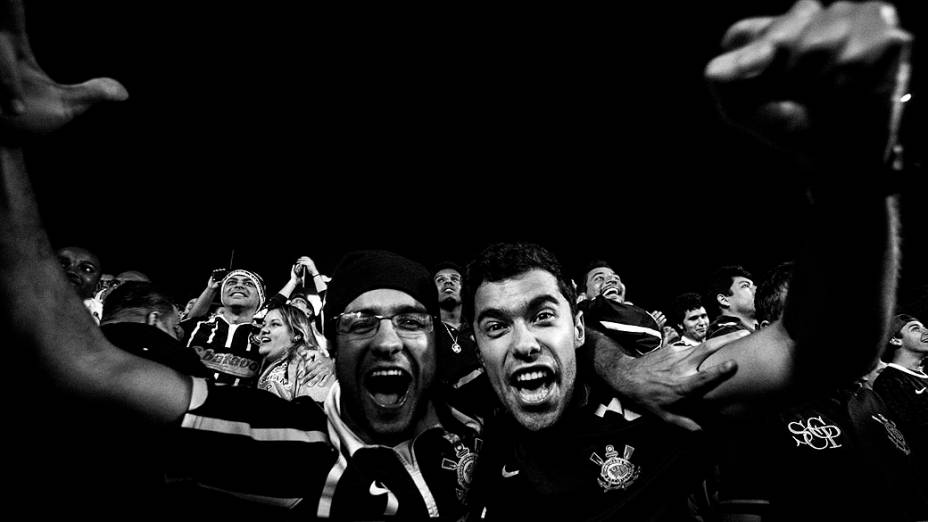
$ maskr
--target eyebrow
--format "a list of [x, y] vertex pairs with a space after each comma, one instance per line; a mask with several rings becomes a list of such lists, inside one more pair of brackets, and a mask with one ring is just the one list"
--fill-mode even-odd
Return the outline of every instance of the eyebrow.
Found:
[[[488, 308], [481, 311], [477, 317], [476, 322], [479, 322], [486, 318], [504, 318], [508, 316], [517, 315], [513, 309], [508, 310], [500, 308]], [[525, 305], [524, 310], [534, 310], [545, 304], [559, 304], [556, 296], [549, 294], [543, 294], [533, 298]]]
[[375, 315], [388, 315], [412, 312], [423, 313], [429, 313], [422, 306], [405, 304], [385, 309], [374, 306], [370, 306], [355, 310], [346, 310], [342, 313], [365, 313]]

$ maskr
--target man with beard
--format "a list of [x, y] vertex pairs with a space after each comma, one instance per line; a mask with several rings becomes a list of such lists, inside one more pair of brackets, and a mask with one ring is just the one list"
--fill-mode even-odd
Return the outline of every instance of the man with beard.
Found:
[[[894, 195], [889, 166], [907, 80], [907, 57], [912, 36], [900, 30], [894, 10], [886, 4], [835, 4], [826, 9], [814, 2], [799, 2], [782, 17], [744, 20], [731, 28], [725, 39], [726, 53], [714, 59], [706, 69], [727, 116], [797, 155], [806, 174], [811, 210], [806, 226], [806, 249], [799, 256], [782, 318], [755, 333], [735, 332], [681, 352], [696, 354], [725, 338], [740, 337], [711, 354], [699, 367], [736, 366], [738, 372], [696, 402], [698, 418], [715, 419], [771, 408], [800, 398], [811, 398], [862, 375], [872, 367], [882, 346], [895, 293], [897, 262]], [[725, 425], [716, 420], [702, 435], [683, 431], [632, 410], [578, 378], [576, 351], [586, 340], [584, 316], [578, 312], [573, 289], [556, 259], [540, 246], [501, 243], [487, 249], [467, 267], [463, 296], [465, 317], [472, 323], [479, 352], [491, 383], [508, 415], [487, 428], [487, 443], [477, 468], [473, 513], [486, 519], [629, 520], [682, 520], [690, 513], [685, 501], [711, 460], [711, 445]], [[855, 303], [855, 335], [836, 343], [833, 325], [846, 322], [846, 311], [834, 303]], [[854, 185], [838, 182], [844, 172], [858, 172]], [[854, 279], [855, 285], [830, 284]]]
[[679, 340], [670, 345], [677, 347], [684, 347], [695, 346], [704, 341], [709, 323], [708, 316], [700, 295], [694, 292], [689, 292], [680, 295], [675, 298], [671, 306], [671, 320], [681, 334]]
[[[132, 500], [93, 488], [120, 476], [118, 468], [134, 466], [131, 455], [108, 456], [64, 445], [54, 402], [42, 403], [39, 390], [51, 390], [68, 397], [79, 415], [80, 407], [110, 417], [104, 428], [116, 436], [123, 421], [176, 428], [171, 436], [155, 442], [170, 445], [164, 463], [175, 485], [184, 480], [218, 496], [195, 508], [184, 507], [185, 515], [248, 518], [259, 515], [242, 507], [242, 499], [269, 507], [263, 516], [280, 516], [273, 506], [302, 510], [302, 517], [378, 520], [394, 515], [402, 519], [457, 518], [461, 513], [477, 447], [479, 424], [435, 402], [429, 390], [435, 373], [434, 322], [438, 309], [434, 284], [426, 267], [386, 252], [361, 252], [346, 256], [335, 272], [326, 305], [330, 346], [338, 362], [338, 383], [323, 408], [311, 401], [287, 401], [260, 390], [218, 385], [114, 347], [87, 316], [65, 278], [48, 242], [25, 168], [22, 140], [57, 130], [97, 102], [125, 100], [127, 93], [117, 81], [101, 78], [70, 86], [56, 84], [38, 67], [26, 37], [22, 4], [13, 0], [0, 3], [0, 180], [0, 294], [8, 311], [3, 320], [11, 338], [35, 348], [20, 368], [36, 389], [35, 401], [11, 411], [32, 429], [15, 435], [17, 445], [62, 467], [53, 474], [33, 458], [14, 468], [23, 481], [15, 499], [43, 511], [66, 509], [69, 517], [82, 512], [115, 517], [140, 509]], [[243, 318], [257, 308], [258, 283], [245, 272], [231, 272], [223, 285], [224, 303], [236, 318]], [[102, 426], [63, 424], [91, 437]], [[73, 468], [73, 461], [94, 460], [106, 466]], [[47, 504], [48, 490], [66, 502]], [[98, 473], [112, 473], [107, 481], [98, 480]], [[155, 512], [163, 506], [146, 504], [144, 508]]]

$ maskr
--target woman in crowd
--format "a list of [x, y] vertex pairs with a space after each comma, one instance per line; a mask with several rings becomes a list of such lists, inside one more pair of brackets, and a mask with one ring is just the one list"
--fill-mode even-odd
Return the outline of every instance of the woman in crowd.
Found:
[[[323, 402], [334, 381], [334, 375], [331, 371], [332, 360], [324, 347], [319, 346], [308, 318], [299, 308], [286, 304], [269, 310], [263, 320], [263, 326], [252, 339], [259, 347], [259, 353], [264, 355], [264, 363], [258, 383], [258, 387], [286, 399], [291, 400], [299, 396], [308, 396], [317, 402]], [[315, 379], [311, 371], [316, 365], [325, 365], [331, 367], [323, 379]]]

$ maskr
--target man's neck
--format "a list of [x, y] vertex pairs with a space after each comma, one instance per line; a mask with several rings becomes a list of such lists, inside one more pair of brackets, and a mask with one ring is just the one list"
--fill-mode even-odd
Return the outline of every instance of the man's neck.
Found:
[[701, 340], [697, 340], [685, 334], [681, 336], [681, 338], [684, 342], [690, 345], [697, 345], [701, 343], [702, 342]]
[[922, 371], [921, 365], [925, 355], [903, 349], [898, 349], [894, 357], [892, 362], [898, 365], [913, 371]]
[[757, 323], [755, 319], [744, 314], [738, 313], [730, 310], [726, 310], [723, 314], [732, 317], [738, 318], [741, 322], [744, 325], [752, 331], [757, 329]]
[[460, 320], [462, 305], [458, 304], [454, 309], [450, 310], [441, 309], [440, 312], [441, 320], [446, 323], [458, 329], [460, 328]]
[[230, 324], [250, 323], [252, 320], [255, 312], [256, 311], [250, 308], [234, 307], [224, 306], [221, 313], [224, 319]]
[[417, 436], [430, 428], [441, 424], [439, 417], [431, 400], [427, 400], [424, 413], [415, 424], [412, 428], [403, 434], [398, 434], [390, 436], [378, 437], [371, 434], [364, 430], [359, 423], [355, 422], [351, 415], [346, 414], [347, 410], [342, 397], [339, 407], [341, 419], [364, 444], [373, 445], [380, 445], [394, 447], [398, 446], [404, 443], [413, 441]]

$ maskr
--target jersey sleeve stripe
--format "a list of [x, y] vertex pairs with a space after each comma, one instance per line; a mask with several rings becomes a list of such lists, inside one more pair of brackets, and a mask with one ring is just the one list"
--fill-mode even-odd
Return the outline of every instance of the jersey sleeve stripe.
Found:
[[258, 441], [324, 442], [328, 441], [327, 435], [320, 431], [307, 431], [291, 428], [256, 428], [248, 423], [200, 416], [188, 413], [183, 419], [181, 427], [234, 435], [244, 435]]

